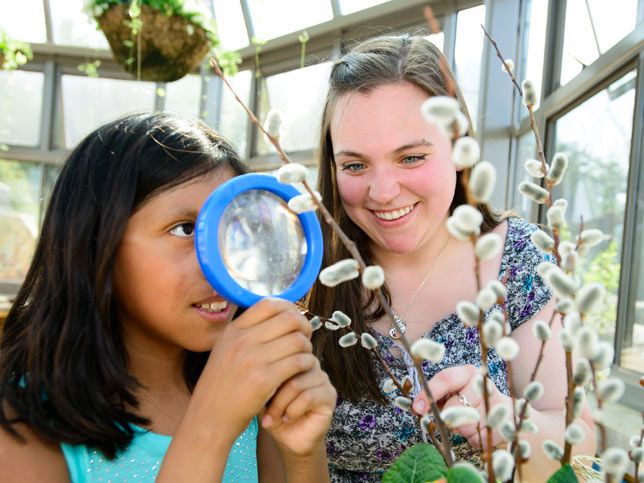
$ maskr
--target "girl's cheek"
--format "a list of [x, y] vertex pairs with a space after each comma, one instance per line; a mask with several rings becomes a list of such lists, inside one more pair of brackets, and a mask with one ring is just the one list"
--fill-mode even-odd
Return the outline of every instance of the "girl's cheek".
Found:
[[337, 183], [339, 195], [343, 202], [351, 204], [360, 201], [363, 197], [363, 193], [365, 189], [365, 183], [357, 177], [349, 176], [340, 174], [337, 178]]

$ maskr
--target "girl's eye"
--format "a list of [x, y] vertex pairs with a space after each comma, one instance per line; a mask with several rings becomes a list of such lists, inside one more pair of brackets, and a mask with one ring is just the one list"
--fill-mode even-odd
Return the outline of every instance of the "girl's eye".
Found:
[[354, 163], [347, 164], [342, 167], [342, 171], [357, 172], [361, 171], [366, 166], [362, 163], [356, 163], [358, 162]]
[[170, 233], [176, 236], [183, 237], [189, 237], [193, 235], [195, 227], [194, 223], [190, 222], [186, 222], [176, 226], [170, 230]]
[[414, 164], [418, 162], [426, 159], [426, 155], [409, 155], [411, 156], [407, 156], [402, 159], [402, 163], [407, 165]]

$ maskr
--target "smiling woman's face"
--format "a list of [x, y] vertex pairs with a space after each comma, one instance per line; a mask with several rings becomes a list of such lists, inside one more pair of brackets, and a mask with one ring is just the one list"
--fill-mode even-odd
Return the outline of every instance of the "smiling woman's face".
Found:
[[429, 97], [421, 88], [409, 83], [398, 83], [380, 86], [365, 94], [354, 92], [346, 94], [340, 98], [333, 112], [331, 133], [339, 194], [347, 215], [371, 238], [373, 251], [377, 259], [380, 252], [410, 253], [423, 248], [440, 232], [445, 231], [445, 222], [454, 195], [456, 171], [451, 158], [452, 142], [439, 128], [424, 121], [420, 113], [420, 106]]

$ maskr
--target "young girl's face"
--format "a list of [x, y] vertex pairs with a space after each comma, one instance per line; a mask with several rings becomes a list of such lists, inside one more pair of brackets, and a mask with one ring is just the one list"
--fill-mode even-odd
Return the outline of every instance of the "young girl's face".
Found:
[[456, 171], [451, 158], [451, 140], [436, 127], [424, 121], [420, 113], [421, 104], [429, 97], [421, 88], [409, 83], [399, 83], [380, 86], [365, 94], [354, 92], [343, 95], [335, 107], [331, 124], [331, 134], [335, 160], [339, 194], [347, 214], [372, 240], [375, 255], [379, 252], [410, 253], [422, 247], [440, 230], [445, 230], [445, 222], [454, 194], [456, 179]]
[[159, 349], [186, 349], [198, 352], [211, 350], [217, 334], [224, 325], [231, 320], [236, 308], [214, 292], [202, 274], [195, 251], [194, 234], [196, 220], [200, 209], [207, 198], [215, 188], [235, 175], [231, 168], [225, 167], [162, 192], [147, 201], [130, 217], [118, 249], [114, 272], [114, 282], [125, 340], [130, 349], [132, 344], [149, 352]]

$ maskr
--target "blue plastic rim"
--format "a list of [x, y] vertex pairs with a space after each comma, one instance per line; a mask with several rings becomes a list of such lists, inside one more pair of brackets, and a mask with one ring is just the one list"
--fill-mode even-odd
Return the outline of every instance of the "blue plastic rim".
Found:
[[[280, 197], [287, 202], [293, 197], [302, 194], [291, 185], [281, 183], [273, 176], [264, 174], [252, 173], [235, 177], [220, 185], [208, 198], [202, 207], [197, 219], [195, 241], [197, 255], [201, 269], [213, 289], [231, 303], [244, 308], [252, 305], [264, 297], [248, 290], [238, 284], [229, 274], [220, 252], [218, 235], [221, 218], [230, 201], [243, 192], [255, 189], [264, 189]], [[269, 295], [294, 302], [300, 299], [306, 294], [317, 278], [321, 265], [323, 249], [321, 227], [313, 211], [298, 214], [307, 245], [307, 254], [298, 278], [282, 293]]]

